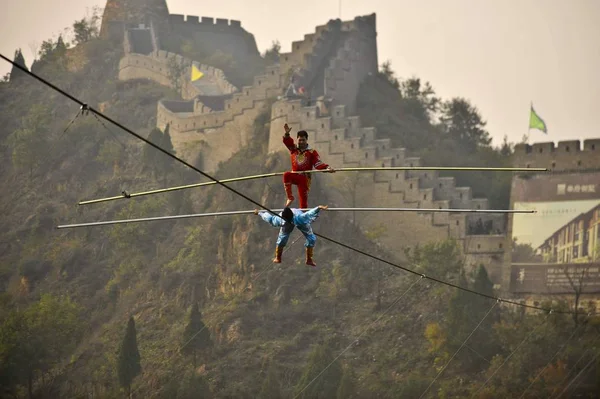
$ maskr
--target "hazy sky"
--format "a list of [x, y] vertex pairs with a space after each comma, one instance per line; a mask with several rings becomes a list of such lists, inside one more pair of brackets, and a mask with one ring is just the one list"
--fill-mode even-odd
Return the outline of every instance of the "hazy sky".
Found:
[[[530, 142], [578, 139], [600, 137], [600, 0], [423, 0], [342, 0], [341, 18], [345, 20], [375, 12], [377, 17], [379, 63], [389, 60], [399, 77], [417, 76], [430, 82], [441, 98], [465, 97], [478, 107], [496, 144], [507, 134], [510, 141], [518, 141], [527, 133], [530, 102], [547, 123], [549, 135], [531, 130]], [[254, 35], [261, 52], [279, 39], [284, 51], [290, 51], [292, 41], [303, 39], [303, 35], [314, 31], [314, 27], [339, 16], [339, 0], [313, 0], [297, 1], [275, 0], [221, 0], [217, 1], [167, 0], [171, 13], [205, 16], [240, 20], [244, 28]], [[105, 0], [62, 0], [62, 8], [56, 7], [57, 2], [41, 0], [2, 0], [2, 12], [0, 16], [0, 52], [12, 58], [15, 48], [22, 47], [28, 66], [32, 60], [30, 44], [54, 37], [94, 6], [104, 7]], [[0, 74], [10, 71], [10, 65], [0, 59]]]

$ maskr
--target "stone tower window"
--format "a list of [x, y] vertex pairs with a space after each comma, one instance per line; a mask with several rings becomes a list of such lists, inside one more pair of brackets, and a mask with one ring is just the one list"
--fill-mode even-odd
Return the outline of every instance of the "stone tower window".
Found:
[[336, 134], [334, 137], [335, 140], [338, 140], [338, 136]]
[[554, 168], [556, 166], [556, 162], [552, 162], [552, 167]]
[[413, 184], [411, 183], [409, 186], [410, 190], [411, 189], [413, 188]]

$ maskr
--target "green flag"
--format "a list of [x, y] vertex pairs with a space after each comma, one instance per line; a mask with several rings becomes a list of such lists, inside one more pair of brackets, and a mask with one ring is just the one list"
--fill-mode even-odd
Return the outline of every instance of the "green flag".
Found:
[[531, 105], [531, 111], [530, 116], [529, 129], [533, 129], [532, 128], [540, 130], [547, 134], [547, 127], [544, 121], [538, 116], [533, 107], [533, 105]]

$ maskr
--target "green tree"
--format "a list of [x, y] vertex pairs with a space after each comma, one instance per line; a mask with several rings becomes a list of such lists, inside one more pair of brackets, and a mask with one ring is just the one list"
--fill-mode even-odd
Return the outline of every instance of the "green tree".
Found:
[[[13, 65], [10, 74], [10, 82], [13, 83], [26, 76], [26, 73], [21, 70], [17, 66]], [[22, 67], [26, 70], [28, 70], [25, 61], [24, 57], [20, 48], [15, 51], [14, 63]]]
[[[341, 380], [343, 371], [338, 361], [333, 362], [328, 368], [328, 366], [334, 359], [333, 353], [327, 344], [326, 343], [315, 346], [309, 355], [308, 362], [297, 386], [297, 394], [301, 398], [329, 399], [335, 397]], [[319, 376], [315, 381], [312, 380]], [[324, 370], [323, 374], [319, 374]]]
[[421, 246], [417, 245], [412, 250], [407, 250], [406, 254], [413, 267], [421, 273], [428, 275], [433, 276], [449, 281], [456, 281], [462, 267], [463, 261], [459, 246], [456, 241], [450, 239], [440, 242], [432, 242]]
[[266, 65], [271, 65], [277, 63], [279, 60], [280, 53], [281, 47], [279, 41], [273, 41], [271, 47], [265, 51], [263, 55], [263, 59], [265, 60]]
[[511, 156], [514, 152], [514, 144], [508, 142], [508, 137], [505, 135], [503, 139], [503, 142], [501, 146], [499, 151], [502, 156], [507, 157]]
[[[172, 143], [170, 132], [170, 126], [171, 125], [167, 124], [163, 133], [161, 139], [160, 147], [169, 153], [176, 154]], [[168, 175], [173, 169], [173, 160], [169, 157], [161, 153], [161, 166], [164, 183], [166, 186], [166, 180]]]
[[[157, 161], [159, 151], [153, 147], [148, 145], [149, 146], [144, 146], [142, 158], [144, 163], [151, 171], [155, 175], [159, 168]], [[154, 127], [150, 132], [147, 139], [151, 142], [161, 147], [163, 140], [163, 134], [160, 129]], [[160, 156], [164, 156], [164, 154], [160, 154]]]
[[63, 360], [63, 356], [71, 351], [77, 343], [82, 331], [80, 320], [80, 307], [69, 299], [44, 294], [37, 303], [31, 305], [24, 311], [15, 310], [11, 312], [0, 327], [0, 385], [13, 393], [18, 386], [27, 387], [29, 398], [33, 397], [33, 386], [37, 378], [47, 374]]
[[191, 355], [194, 362], [192, 362], [194, 370], [197, 368], [197, 352], [202, 351], [211, 346], [210, 332], [206, 327], [202, 319], [197, 303], [194, 303], [191, 307], [188, 318], [186, 327], [184, 331], [181, 352], [186, 355]]
[[337, 390], [336, 397], [338, 399], [349, 399], [353, 397], [354, 389], [354, 381], [355, 379], [352, 370], [349, 366], [344, 367], [342, 377], [339, 386]]
[[273, 362], [269, 367], [267, 371], [267, 375], [262, 384], [261, 389], [258, 395], [258, 399], [274, 399], [281, 398], [281, 391], [279, 382], [277, 374], [277, 370]]
[[464, 152], [468, 154], [475, 151], [480, 147], [487, 146], [491, 143], [491, 138], [488, 132], [484, 129], [486, 124], [476, 107], [472, 106], [469, 101], [463, 98], [454, 98], [443, 103], [441, 121], [444, 127], [446, 134], [459, 143]]
[[182, 91], [183, 83], [183, 75], [186, 68], [184, 64], [175, 57], [174, 56], [167, 59], [167, 76], [171, 84], [171, 86], [180, 96]]
[[387, 82], [394, 88], [397, 90], [401, 89], [400, 88], [400, 83], [396, 76], [395, 77], [395, 73], [391, 68], [391, 61], [388, 60], [382, 64], [380, 69], [378, 73], [380, 77], [381, 77]]
[[204, 376], [198, 374], [195, 372], [187, 372], [181, 377], [173, 380], [169, 387], [167, 388], [166, 397], [181, 399], [194, 399], [211, 397], [211, 393], [210, 388]]
[[409, 79], [402, 81], [399, 88], [400, 92], [406, 103], [405, 107], [408, 113], [420, 120], [426, 121], [430, 121], [434, 115], [438, 112], [440, 105], [440, 99], [435, 96], [435, 92], [429, 82], [422, 84], [419, 78], [414, 77]]
[[140, 355], [138, 350], [135, 323], [134, 318], [130, 317], [123, 340], [119, 349], [117, 369], [120, 386], [127, 390], [127, 396], [131, 398], [131, 385], [135, 377], [141, 373]]
[[15, 167], [28, 169], [30, 176], [33, 176], [33, 170], [45, 160], [41, 158], [48, 148], [48, 141], [47, 137], [50, 120], [50, 109], [44, 105], [38, 104], [33, 104], [26, 115], [21, 121], [20, 126], [9, 138], [12, 149], [12, 160]]
[[84, 43], [89, 41], [99, 36], [99, 23], [102, 19], [99, 7], [94, 7], [93, 11], [91, 15], [80, 20], [76, 20], [72, 25], [74, 37], [74, 42], [76, 45]]
[[111, 166], [113, 171], [113, 177], [119, 174], [122, 161], [123, 161], [124, 147], [120, 143], [110, 140], [106, 140], [101, 146], [98, 155], [96, 159], [108, 166]]

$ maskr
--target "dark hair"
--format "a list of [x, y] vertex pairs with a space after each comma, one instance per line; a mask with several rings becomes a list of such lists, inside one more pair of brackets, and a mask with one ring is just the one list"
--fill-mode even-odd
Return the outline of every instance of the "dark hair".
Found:
[[299, 132], [298, 130], [297, 137], [306, 137], [304, 138], [308, 139], [308, 133], [304, 130], [300, 130]]
[[281, 217], [287, 222], [292, 223], [293, 219], [293, 214], [292, 210], [288, 207], [287, 207], [283, 209]]

